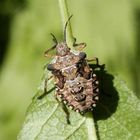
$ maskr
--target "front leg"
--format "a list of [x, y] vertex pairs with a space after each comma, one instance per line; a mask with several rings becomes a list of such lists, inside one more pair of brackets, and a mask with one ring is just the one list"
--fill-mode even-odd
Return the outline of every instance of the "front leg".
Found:
[[73, 46], [77, 51], [81, 51], [86, 47], [86, 43], [76, 43], [76, 38], [74, 38]]
[[53, 40], [55, 44], [55, 45], [45, 51], [44, 55], [46, 56], [44, 57], [48, 57], [51, 58], [55, 56], [53, 55], [48, 54], [49, 52], [55, 49], [58, 43], [56, 37], [51, 33], [52, 38], [53, 36]]
[[48, 53], [56, 48], [56, 45], [54, 45], [54, 46], [48, 49], [44, 52], [44, 56], [48, 58], [53, 58], [55, 56]]

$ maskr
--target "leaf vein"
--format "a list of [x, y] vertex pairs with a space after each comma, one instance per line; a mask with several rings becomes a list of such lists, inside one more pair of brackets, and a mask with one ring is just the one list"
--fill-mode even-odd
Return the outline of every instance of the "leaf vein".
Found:
[[37, 140], [37, 138], [41, 133], [43, 129], [43, 128], [45, 125], [49, 120], [54, 113], [57, 109], [59, 105], [60, 104], [57, 104], [52, 112], [48, 118], [41, 127], [41, 128], [38, 134], [36, 135], [35, 140]]
[[85, 121], [87, 119], [84, 117], [77, 127], [64, 139], [67, 140], [71, 137], [70, 136], [74, 135], [72, 134], [75, 133]]
[[[128, 138], [132, 135], [130, 131], [124, 126], [121, 124], [120, 124], [119, 120], [118, 122], [116, 118], [112, 116], [112, 119], [122, 128], [126, 131], [127, 131], [129, 135]], [[100, 103], [101, 106], [105, 109], [107, 113], [111, 114], [111, 113], [108, 108], [107, 108], [102, 104]]]

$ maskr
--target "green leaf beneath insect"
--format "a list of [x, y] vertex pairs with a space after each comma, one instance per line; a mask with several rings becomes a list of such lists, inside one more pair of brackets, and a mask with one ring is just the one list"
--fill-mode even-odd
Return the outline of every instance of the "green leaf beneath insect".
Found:
[[[21, 131], [18, 137], [18, 140], [67, 140], [65, 139], [74, 140], [94, 140], [98, 139], [103, 140], [138, 140], [140, 137], [140, 104], [139, 100], [135, 97], [134, 93], [127, 88], [126, 84], [117, 77], [113, 78], [113, 76], [105, 72], [101, 74], [100, 84], [101, 82], [101, 91], [100, 100], [92, 115], [91, 113], [87, 113], [84, 117], [74, 111], [70, 111], [70, 119], [71, 125], [67, 124], [66, 115], [62, 108], [61, 104], [56, 101], [54, 94], [55, 90], [51, 90], [54, 86], [52, 81], [48, 83], [48, 91], [50, 91], [42, 100], [38, 100], [36, 97], [43, 93], [43, 83], [38, 92], [34, 98], [32, 102], [27, 111], [26, 117]], [[95, 128], [96, 130], [96, 135], [94, 132]], [[94, 122], [96, 123], [96, 127], [95, 126]], [[94, 115], [94, 120], [93, 118]]]

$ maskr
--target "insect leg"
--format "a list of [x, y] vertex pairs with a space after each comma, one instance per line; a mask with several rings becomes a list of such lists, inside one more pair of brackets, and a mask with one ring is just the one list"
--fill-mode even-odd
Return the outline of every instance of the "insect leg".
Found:
[[45, 51], [44, 56], [47, 57], [51, 58], [55, 56], [53, 55], [48, 54], [49, 52], [56, 48], [56, 45], [54, 45], [54, 46], [50, 48]]
[[95, 61], [97, 66], [99, 65], [99, 61], [97, 57], [94, 57], [90, 59], [86, 59], [88, 63], [89, 62]]
[[45, 81], [44, 85], [45, 83], [44, 88], [44, 92], [48, 93], [47, 92], [47, 82], [54, 77], [53, 76], [52, 74], [49, 78], [45, 79]]
[[70, 124], [70, 120], [69, 117], [70, 119], [70, 114], [66, 106], [62, 101], [61, 103], [57, 97], [56, 98], [57, 102], [61, 104], [62, 108], [66, 115], [66, 118], [67, 124]]
[[73, 46], [76, 50], [81, 51], [86, 47], [86, 43], [76, 43], [76, 38], [74, 38]]
[[51, 36], [53, 37], [53, 40], [55, 44], [54, 46], [45, 51], [44, 55], [47, 57], [54, 57], [54, 55], [47, 54], [49, 53], [49, 52], [56, 48], [56, 47], [58, 43], [56, 38], [51, 32]]
[[43, 97], [47, 95], [47, 82], [54, 77], [53, 76], [52, 74], [49, 78], [45, 79], [44, 86], [44, 90], [43, 94], [38, 97], [38, 99], [42, 99]]
[[62, 103], [62, 108], [64, 111], [66, 115], [67, 124], [70, 124], [70, 120], [69, 117], [70, 119], [70, 114], [67, 108], [63, 102]]

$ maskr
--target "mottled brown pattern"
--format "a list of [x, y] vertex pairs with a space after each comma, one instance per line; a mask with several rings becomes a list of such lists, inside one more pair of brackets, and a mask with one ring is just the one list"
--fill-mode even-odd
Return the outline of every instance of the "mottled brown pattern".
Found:
[[[59, 90], [58, 88], [57, 93], [56, 95], [58, 99], [64, 102], [67, 106], [76, 111], [81, 113], [85, 113], [87, 111], [92, 110], [96, 105], [96, 101], [97, 103], [98, 97], [97, 99], [99, 93], [92, 89], [97, 89], [98, 87], [99, 86], [95, 84], [95, 77], [88, 80], [82, 77], [77, 77], [73, 80], [66, 81], [66, 83], [63, 89]], [[82, 96], [84, 97], [80, 99], [82, 100], [77, 101], [76, 97], [80, 97]], [[71, 92], [72, 91], [74, 92]]]
[[48, 70], [52, 71], [53, 76], [54, 76], [56, 88], [56, 96], [59, 101], [61, 101], [69, 107], [77, 112], [81, 113], [81, 114], [86, 112], [87, 111], [91, 111], [96, 105], [97, 100], [99, 99], [98, 94], [99, 96], [99, 92], [98, 85], [99, 83], [95, 74], [93, 74], [93, 71], [89, 66], [86, 59], [86, 54], [83, 52], [75, 52], [71, 51], [68, 47], [66, 43], [59, 43], [56, 47], [57, 54], [50, 64], [48, 66]]
[[[57, 42], [57, 40], [53, 34], [51, 34], [55, 43], [55, 45], [44, 52], [46, 57], [51, 56], [48, 54], [51, 50], [56, 49], [56, 53], [53, 57], [52, 61], [48, 64], [47, 69], [51, 71], [55, 81], [56, 89], [56, 96], [59, 101], [61, 101], [69, 107], [77, 112], [84, 113], [87, 111], [92, 110], [96, 105], [97, 100], [99, 99], [98, 94], [99, 96], [99, 92], [98, 85], [99, 83], [95, 74], [94, 75], [94, 70], [91, 69], [88, 64], [89, 61], [96, 61], [98, 64], [98, 59], [93, 59], [87, 60], [86, 57], [86, 53], [80, 51], [86, 46], [86, 43], [82, 43], [76, 44], [76, 39], [74, 39], [73, 46], [75, 49], [75, 51], [71, 50], [68, 46], [66, 42], [66, 28], [69, 21], [72, 16], [71, 15], [65, 25], [64, 32], [64, 38], [63, 42]], [[46, 91], [47, 93], [47, 81], [49, 78], [45, 80], [45, 81], [44, 95]]]
[[80, 60], [79, 55], [74, 54], [73, 52], [69, 52], [67, 55], [63, 56], [58, 56], [56, 57], [56, 61], [53, 63], [52, 64], [54, 68], [55, 69], [60, 70], [67, 67], [75, 64]]

